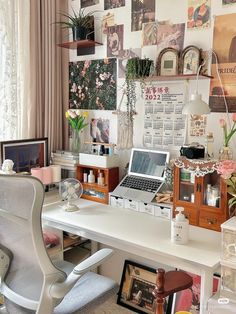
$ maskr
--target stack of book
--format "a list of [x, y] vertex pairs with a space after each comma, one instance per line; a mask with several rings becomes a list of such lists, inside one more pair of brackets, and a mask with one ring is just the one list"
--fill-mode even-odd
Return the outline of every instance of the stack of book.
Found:
[[76, 170], [76, 166], [79, 162], [79, 153], [77, 154], [70, 151], [66, 151], [58, 150], [55, 152], [51, 153], [51, 156], [52, 164], [56, 165], [60, 165], [62, 169], [70, 170], [74, 171]]

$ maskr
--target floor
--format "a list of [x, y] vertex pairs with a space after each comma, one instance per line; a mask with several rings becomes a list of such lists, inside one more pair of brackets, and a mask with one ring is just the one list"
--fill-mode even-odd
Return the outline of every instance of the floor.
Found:
[[[133, 312], [127, 309], [116, 304], [116, 297], [114, 297], [110, 299], [102, 305], [99, 308], [89, 314], [133, 314], [136, 312]], [[6, 310], [2, 307], [0, 307], [0, 314], [7, 314]]]

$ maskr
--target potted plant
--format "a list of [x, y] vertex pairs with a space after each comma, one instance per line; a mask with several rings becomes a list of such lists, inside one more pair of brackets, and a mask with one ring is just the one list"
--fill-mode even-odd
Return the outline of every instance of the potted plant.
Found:
[[68, 21], [62, 21], [56, 22], [56, 23], [61, 25], [63, 29], [64, 28], [71, 29], [72, 31], [73, 37], [73, 41], [79, 40], [83, 40], [88, 38], [88, 35], [94, 32], [94, 18], [93, 13], [94, 15], [95, 11], [89, 12], [85, 14], [84, 9], [80, 9], [77, 14], [77, 12], [72, 8], [73, 14], [61, 13], [61, 17], [62, 16], [68, 19]]

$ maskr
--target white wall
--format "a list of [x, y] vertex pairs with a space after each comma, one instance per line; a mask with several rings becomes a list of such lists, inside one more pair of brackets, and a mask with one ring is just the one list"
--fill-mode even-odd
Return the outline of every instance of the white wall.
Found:
[[[115, 24], [124, 24], [124, 49], [141, 47], [141, 31], [131, 32], [131, 0], [126, 0], [126, 6], [111, 10], [104, 11], [104, 1], [100, 0], [100, 4], [86, 8], [86, 11], [95, 10], [99, 10], [96, 16], [100, 17], [106, 14], [110, 11], [115, 13]], [[210, 29], [200, 30], [187, 30], [186, 28], [184, 47], [188, 45], [195, 45], [204, 50], [212, 49], [213, 34], [214, 16], [236, 12], [236, 5], [222, 7], [222, 0], [212, 0], [212, 21]], [[156, 19], [160, 21], [165, 20], [175, 23], [181, 23], [186, 22], [187, 16], [187, 0], [156, 0]], [[96, 47], [96, 53], [92, 55], [80, 57], [76, 57], [76, 51], [70, 51], [70, 61], [93, 59], [97, 59], [106, 57], [106, 36], [101, 34], [101, 19], [96, 18], [96, 39], [102, 42], [104, 46]], [[211, 113], [207, 118], [207, 132], [212, 130], [215, 140], [214, 150], [215, 148], [215, 157], [218, 157], [218, 151], [222, 144], [223, 137], [222, 132], [218, 124], [218, 119], [223, 115], [220, 113]], [[135, 118], [134, 137], [134, 147], [142, 147], [142, 132], [144, 112], [143, 100], [140, 96], [138, 90], [138, 101], [136, 107], [138, 114]], [[90, 111], [90, 118], [95, 117], [101, 117], [110, 119], [111, 131], [110, 142], [116, 142], [117, 130], [117, 117], [108, 111]], [[199, 90], [203, 95], [203, 100], [208, 101], [209, 89], [210, 81], [206, 80], [199, 81]], [[155, 45], [142, 48], [142, 56], [149, 57], [155, 60], [157, 58]], [[111, 265], [110, 269], [106, 266], [106, 273], [115, 274], [116, 280], [120, 270], [120, 262], [115, 265]], [[129, 157], [129, 151], [119, 152], [121, 159], [121, 168], [125, 165]], [[68, 0], [71, 7], [79, 10], [80, 4], [80, 0]], [[122, 93], [119, 89], [123, 85], [123, 80], [118, 79], [118, 97], [117, 102], [118, 104]], [[204, 138], [188, 138], [188, 142], [197, 141], [204, 144]], [[195, 89], [195, 82], [190, 82], [190, 92]], [[119, 259], [113, 258], [120, 261], [125, 255], [119, 255]], [[172, 152], [172, 156], [178, 155], [178, 152]], [[234, 155], [236, 157], [236, 148]], [[116, 273], [114, 269], [117, 269]]]

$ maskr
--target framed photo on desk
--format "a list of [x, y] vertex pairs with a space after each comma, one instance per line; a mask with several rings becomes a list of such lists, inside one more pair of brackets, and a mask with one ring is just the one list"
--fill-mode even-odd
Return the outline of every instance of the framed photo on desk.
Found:
[[[154, 297], [151, 292], [154, 290], [156, 281], [156, 270], [152, 268], [136, 263], [132, 261], [126, 260], [124, 266], [120, 285], [120, 289], [118, 295], [117, 304], [118, 304], [138, 313], [146, 314], [144, 313], [153, 314], [154, 312]], [[165, 309], [165, 314], [170, 314], [172, 305], [172, 296], [168, 297], [170, 298], [166, 298]]]

